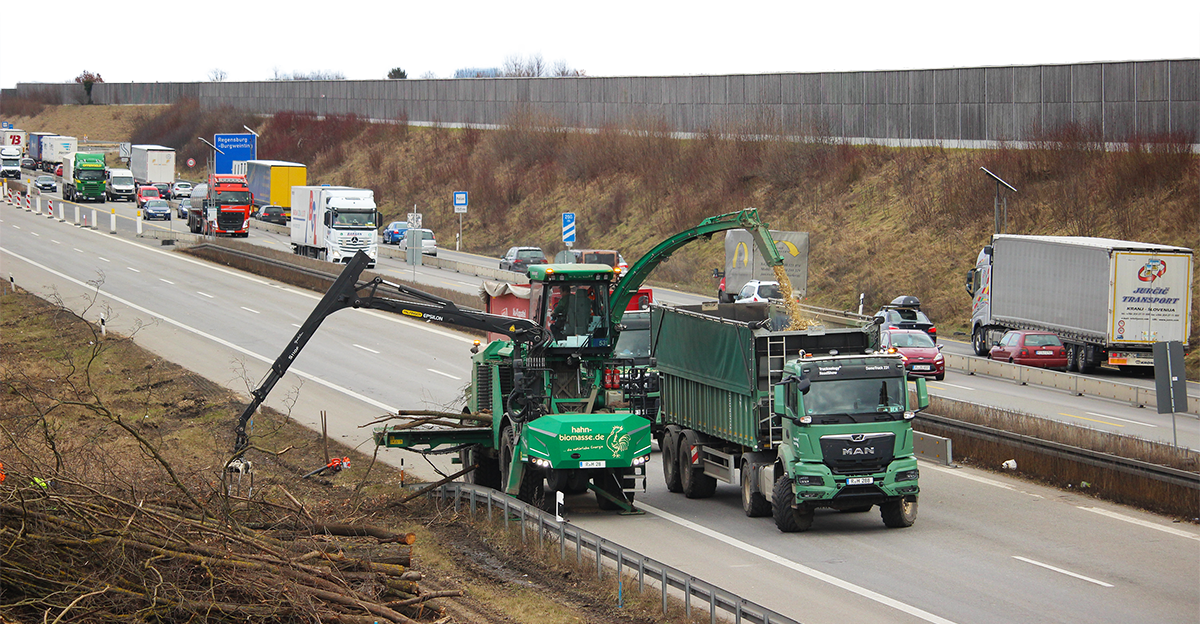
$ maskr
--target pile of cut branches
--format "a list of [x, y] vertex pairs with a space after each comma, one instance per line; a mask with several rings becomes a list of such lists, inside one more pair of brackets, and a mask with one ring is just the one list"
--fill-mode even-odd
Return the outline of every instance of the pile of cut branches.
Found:
[[414, 534], [396, 534], [373, 526], [327, 524], [286, 514], [273, 518], [259, 509], [254, 522], [237, 522], [203, 515], [162, 502], [131, 501], [77, 482], [39, 482], [17, 489], [12, 478], [0, 487], [0, 586], [5, 615], [24, 621], [122, 622], [146, 620], [236, 622], [334, 622], [360, 624], [382, 622], [449, 621], [442, 610], [425, 603], [432, 598], [461, 595], [461, 591], [422, 592], [418, 586], [422, 574], [409, 569]]

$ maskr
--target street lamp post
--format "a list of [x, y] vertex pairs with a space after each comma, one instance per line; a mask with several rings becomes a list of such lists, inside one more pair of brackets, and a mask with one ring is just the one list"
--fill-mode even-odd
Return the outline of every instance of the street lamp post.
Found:
[[[996, 193], [994, 201], [994, 211], [995, 233], [999, 234], [1003, 233], [1006, 227], [1007, 215], [1007, 197], [1001, 198], [1001, 185], [1007, 188], [1014, 193], [1018, 192], [1017, 189], [984, 167], [980, 167], [981, 170], [996, 181]], [[1003, 200], [1003, 215], [1001, 211], [1001, 204]]]

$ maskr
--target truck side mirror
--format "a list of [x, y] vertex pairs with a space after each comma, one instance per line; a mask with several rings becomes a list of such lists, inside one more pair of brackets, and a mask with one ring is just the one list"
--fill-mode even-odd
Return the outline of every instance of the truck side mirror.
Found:
[[774, 386], [773, 391], [774, 392], [773, 405], [774, 413], [781, 416], [786, 416], [786, 396], [788, 385], [787, 383], [780, 383]]
[[925, 377], [918, 377], [916, 381], [916, 386], [918, 409], [914, 411], [921, 411], [927, 408], [930, 402], [926, 381]]
[[969, 295], [974, 296], [974, 292], [973, 283], [975, 270], [973, 268], [967, 272], [966, 279], [966, 290]]

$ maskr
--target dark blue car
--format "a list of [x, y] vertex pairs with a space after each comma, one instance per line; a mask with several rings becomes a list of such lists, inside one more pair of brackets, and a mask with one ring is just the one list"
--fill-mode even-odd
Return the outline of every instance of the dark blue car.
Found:
[[384, 244], [394, 244], [399, 245], [406, 233], [407, 229], [407, 222], [396, 221], [388, 224], [382, 233], [382, 239]]

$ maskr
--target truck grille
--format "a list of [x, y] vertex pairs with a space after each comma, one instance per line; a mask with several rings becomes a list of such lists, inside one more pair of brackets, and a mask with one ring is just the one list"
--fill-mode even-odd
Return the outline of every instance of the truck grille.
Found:
[[895, 441], [895, 433], [879, 433], [853, 434], [824, 436], [819, 440], [825, 464], [835, 474], [841, 475], [877, 473], [883, 471], [892, 460]]
[[342, 237], [339, 241], [339, 245], [343, 251], [343, 255], [353, 255], [353, 253], [360, 250], [366, 253], [369, 248], [369, 243], [371, 239], [369, 235], [362, 235], [360, 236], [352, 236]]
[[240, 230], [245, 222], [244, 214], [239, 212], [230, 212], [220, 211], [217, 215], [217, 223], [219, 228], [223, 230]]
[[[493, 387], [492, 380], [492, 369], [498, 365], [492, 364], [478, 364], [476, 372], [476, 385], [478, 394], [476, 398], [478, 410], [493, 410], [493, 405], [491, 404]], [[513, 391], [513, 370], [511, 366], [500, 366], [499, 371], [500, 375], [500, 392], [502, 397], [506, 396]]]

